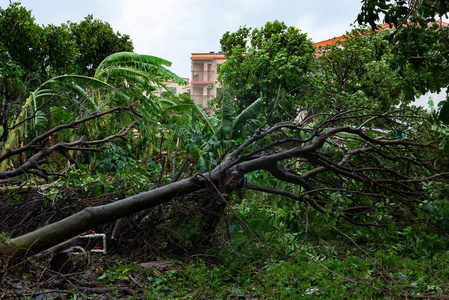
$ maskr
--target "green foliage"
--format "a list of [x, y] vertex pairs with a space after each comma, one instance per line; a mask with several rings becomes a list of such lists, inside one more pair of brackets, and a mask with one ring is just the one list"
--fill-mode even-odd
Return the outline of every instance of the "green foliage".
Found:
[[[15, 143], [26, 142], [49, 129], [59, 125], [68, 126], [73, 121], [89, 115], [95, 115], [112, 107], [121, 106], [130, 106], [136, 97], [143, 104], [138, 108], [144, 117], [138, 124], [138, 131], [143, 133], [157, 122], [161, 120], [158, 114], [166, 104], [157, 101], [151, 93], [154, 89], [150, 83], [161, 83], [165, 80], [175, 80], [183, 84], [182, 79], [163, 67], [171, 63], [167, 61], [153, 56], [130, 53], [116, 53], [106, 58], [100, 65], [95, 74], [96, 77], [89, 77], [78, 75], [65, 75], [55, 77], [45, 82], [35, 90], [21, 108], [19, 116], [14, 119], [10, 116], [12, 129], [6, 137], [5, 143], [2, 147], [2, 154], [6, 153], [7, 149], [12, 149]], [[76, 132], [72, 129], [59, 131], [57, 135], [58, 139], [72, 142], [76, 140], [76, 134], [87, 136], [91, 139], [103, 139], [110, 136], [112, 132], [117, 132], [117, 127], [122, 128], [129, 126], [134, 120], [125, 112], [94, 118], [89, 122], [84, 122], [77, 128]], [[142, 147], [148, 147], [148, 139], [139, 139]], [[7, 161], [3, 160], [1, 167], [2, 172], [6, 170]], [[30, 129], [34, 136], [26, 134], [26, 128]], [[104, 168], [108, 163], [107, 159], [103, 165]], [[28, 116], [31, 120], [23, 122]], [[125, 160], [122, 166], [128, 165]], [[106, 167], [109, 172], [113, 168]], [[122, 145], [123, 149], [130, 146]], [[94, 159], [96, 156], [86, 156]], [[109, 162], [114, 159], [110, 157]]]
[[[96, 168], [92, 170], [86, 164], [77, 169], [73, 165], [62, 171], [66, 176], [44, 185], [38, 181], [35, 182], [36, 186], [47, 199], [49, 205], [58, 205], [70, 199], [70, 203], [76, 202], [78, 198], [71, 199], [70, 190], [77, 191], [77, 197], [82, 198], [95, 198], [104, 195], [109, 195], [107, 199], [118, 200], [146, 191], [153, 181], [158, 172], [158, 167], [153, 164], [149, 164], [143, 167], [141, 162], [128, 161], [126, 168], [116, 170], [113, 177]], [[30, 184], [35, 183], [31, 180]]]
[[8, 49], [4, 45], [1, 41], [0, 43], [0, 75], [3, 80], [3, 88], [4, 89], [0, 90], [2, 97], [7, 98], [11, 98], [13, 99], [19, 95], [18, 92], [22, 86], [22, 78], [24, 70], [20, 64], [9, 57]]
[[[50, 26], [43, 28], [42, 43], [58, 51], [51, 58], [51, 74], [64, 73], [75, 65], [77, 74], [57, 76], [35, 90], [27, 100], [13, 104], [16, 114], [9, 116], [7, 129], [3, 124], [0, 134], [12, 143], [28, 142], [37, 134], [86, 115], [96, 114], [115, 106], [124, 106], [139, 101], [132, 112], [141, 116], [130, 139], [108, 142], [101, 153], [80, 153], [69, 151], [79, 164], [68, 166], [66, 157], [50, 157], [45, 166], [60, 163], [57, 171], [65, 176], [44, 184], [31, 175], [28, 182], [45, 199], [44, 208], [76, 204], [65, 212], [71, 213], [89, 204], [77, 204], [77, 200], [113, 201], [140, 193], [157, 184], [165, 184], [177, 179], [166, 172], [179, 170], [184, 162], [191, 174], [211, 170], [233, 150], [242, 145], [266, 118], [277, 102], [281, 105], [275, 116], [284, 122], [293, 119], [282, 114], [295, 112], [298, 107], [312, 107], [319, 114], [317, 123], [304, 124], [303, 131], [294, 132], [298, 126], [287, 123], [286, 127], [254, 145], [264, 149], [255, 156], [283, 151], [279, 140], [304, 139], [301, 135], [321, 130], [323, 138], [334, 126], [366, 126], [365, 136], [378, 140], [384, 134], [386, 146], [382, 147], [348, 131], [329, 139], [316, 156], [286, 159], [284, 167], [277, 163], [272, 167], [291, 168], [291, 177], [316, 170], [316, 163], [327, 162], [343, 173], [323, 172], [309, 180], [315, 187], [300, 186], [271, 177], [268, 171], [259, 171], [246, 175], [250, 184], [298, 195], [320, 194], [319, 202], [305, 196], [295, 201], [278, 195], [266, 196], [260, 192], [246, 190], [238, 199], [234, 195], [227, 199], [230, 204], [226, 220], [217, 227], [221, 236], [219, 250], [208, 251], [203, 260], [195, 252], [195, 242], [202, 238], [203, 215], [197, 209], [208, 197], [178, 201], [173, 205], [160, 206], [157, 210], [129, 216], [133, 227], [165, 228], [166, 236], [151, 236], [151, 246], [163, 251], [165, 255], [179, 255], [175, 247], [180, 245], [190, 258], [182, 267], [163, 273], [153, 270], [145, 274], [137, 269], [137, 263], [121, 263], [106, 270], [97, 280], [110, 285], [140, 281], [139, 293], [134, 298], [238, 298], [283, 299], [350, 298], [369, 299], [448, 294], [447, 242], [449, 219], [446, 178], [436, 176], [429, 171], [447, 172], [447, 159], [440, 153], [407, 152], [410, 147], [396, 144], [398, 134], [407, 133], [405, 140], [423, 134], [423, 143], [439, 136], [442, 149], [447, 149], [447, 129], [435, 122], [431, 129], [424, 116], [404, 110], [393, 113], [402, 117], [400, 123], [387, 118], [371, 123], [362, 121], [356, 113], [349, 118], [333, 119], [321, 127], [319, 121], [324, 115], [350, 107], [372, 105], [371, 114], [377, 116], [405, 99], [404, 80], [390, 66], [395, 57], [385, 39], [386, 32], [378, 34], [361, 27], [347, 34], [344, 41], [323, 49], [323, 54], [313, 63], [314, 50], [306, 35], [277, 21], [258, 29], [242, 27], [235, 33], [226, 33], [220, 41], [229, 61], [221, 68], [221, 79], [225, 87], [223, 97], [216, 100], [216, 110], [210, 115], [184, 95], [178, 96], [167, 94], [161, 99], [154, 96], [152, 84], [162, 84], [167, 79], [183, 83], [181, 79], [166, 69], [171, 63], [158, 57], [122, 52], [101, 58], [104, 53], [116, 50], [117, 45], [131, 47], [127, 36], [113, 33], [109, 26], [88, 16], [84, 22], [60, 27]], [[132, 114], [123, 112], [93, 120], [77, 127], [58, 131], [49, 142], [72, 141], [83, 135], [91, 139], [102, 139], [135, 120]], [[7, 47], [0, 44], [0, 71], [10, 86], [20, 89], [25, 68], [23, 63], [9, 56]], [[29, 13], [13, 4], [12, 11], [23, 17], [29, 30], [37, 30]], [[396, 188], [388, 182], [399, 178], [403, 186], [417, 187], [413, 193]], [[74, 31], [77, 35], [76, 43], [90, 48], [74, 48], [69, 36]], [[306, 148], [313, 140], [303, 140], [294, 145]], [[295, 89], [307, 83], [311, 88], [305, 93]], [[424, 155], [434, 158], [434, 166], [427, 166]], [[351, 162], [344, 166], [332, 162], [347, 159]], [[0, 241], [5, 242], [9, 237], [2, 232]], [[105, 48], [96, 47], [95, 41], [100, 41]], [[87, 61], [79, 62], [83, 52]], [[376, 182], [369, 187], [365, 182]], [[412, 72], [412, 67], [402, 72]]]
[[99, 164], [100, 169], [107, 173], [112, 172], [116, 172], [119, 170], [124, 170], [129, 171], [134, 166], [135, 162], [132, 158], [127, 157], [126, 153], [124, 149], [110, 142], [107, 149], [101, 153], [98, 158]]
[[[281, 199], [277, 198], [265, 199], [259, 194], [255, 193], [251, 193], [249, 199], [244, 199], [238, 204], [234, 206], [234, 211], [238, 214], [239, 218], [233, 218], [233, 224], [231, 230], [233, 236], [234, 242], [237, 246], [237, 252], [244, 257], [250, 256], [255, 258], [267, 259], [279, 256], [279, 252], [285, 255], [294, 255], [305, 235], [305, 224], [298, 220], [304, 220], [304, 208], [298, 203], [286, 203]], [[275, 251], [271, 251], [262, 244], [261, 241], [275, 249]], [[252, 234], [256, 235], [260, 241], [258, 241], [251, 237]], [[243, 219], [246, 223], [241, 223], [239, 219]]]
[[9, 241], [10, 237], [8, 233], [7, 232], [3, 232], [3, 230], [0, 235], [0, 243], [7, 243]]
[[308, 93], [307, 98], [315, 103], [308, 103], [308, 107], [314, 105], [314, 110], [318, 112], [332, 111], [337, 112], [353, 107], [359, 107], [368, 106], [384, 110], [388, 110], [399, 104], [407, 104], [415, 98], [404, 99], [404, 94], [401, 90], [405, 83], [403, 79], [391, 68], [391, 47], [385, 38], [389, 33], [388, 29], [382, 32], [372, 31], [364, 27], [358, 27], [343, 35], [342, 39], [316, 50], [320, 53], [316, 60], [313, 72], [309, 77], [309, 81], [313, 86]]
[[[118, 33], [114, 33], [109, 24], [89, 17], [79, 24], [69, 22], [60, 26], [50, 25], [42, 27], [34, 23], [34, 16], [17, 2], [4, 9], [0, 7], [0, 74], [2, 78], [0, 85], [0, 113], [2, 117], [0, 128], [0, 150], [2, 154], [16, 145], [28, 142], [41, 133], [55, 126], [68, 123], [75, 119], [114, 105], [130, 105], [130, 96], [118, 91], [118, 85], [114, 81], [114, 88], [105, 81], [100, 81], [95, 78], [78, 75], [61, 75], [75, 72], [88, 74], [87, 70], [95, 70], [102, 60], [112, 53], [121, 50], [132, 51], [132, 44], [128, 36], [122, 36]], [[81, 125], [78, 132], [88, 136], [97, 131], [100, 121]], [[76, 135], [67, 130], [56, 133], [56, 138], [66, 138], [73, 142]], [[146, 67], [145, 73], [154, 72], [154, 81], [166, 79], [156, 74], [157, 66], [153, 63], [152, 68]], [[2, 160], [0, 170], [5, 171], [9, 161]], [[107, 69], [112, 70], [111, 66], [103, 66]], [[85, 65], [86, 69], [76, 69]], [[178, 78], [172, 73], [170, 78]], [[146, 76], [146, 86], [150, 85]], [[104, 93], [99, 97], [99, 89]], [[30, 98], [27, 91], [32, 91]], [[130, 82], [132, 78], [124, 77]], [[116, 74], [112, 79], [117, 80]], [[166, 70], [164, 75], [170, 74]], [[108, 136], [103, 132], [103, 137]], [[132, 122], [128, 120], [128, 125]], [[54, 76], [51, 80], [47, 79]]]
[[123, 265], [119, 262], [117, 267], [110, 268], [104, 272], [104, 274], [99, 277], [98, 280], [103, 281], [115, 282], [119, 281], [130, 281], [130, 279], [129, 275], [136, 271], [138, 267], [137, 263], [134, 263]]
[[75, 42], [78, 46], [79, 50], [82, 55], [78, 56], [76, 60], [76, 64], [77, 68], [76, 73], [91, 76], [92, 77], [100, 63], [109, 55], [118, 52], [129, 51], [133, 50], [132, 40], [131, 42], [129, 35], [123, 35], [113, 30], [109, 23], [96, 19], [94, 19], [92, 15], [88, 15], [84, 20], [79, 23], [74, 23], [69, 21], [67, 25], [70, 29]]
[[[51, 76], [74, 73], [91, 76], [100, 63], [109, 55], [116, 52], [133, 50], [133, 46], [129, 36], [114, 32], [109, 24], [100, 20], [94, 20], [92, 15], [87, 16], [84, 21], [77, 23], [70, 22], [57, 26], [52, 24], [44, 26], [37, 25], [31, 12], [21, 6], [20, 2], [14, 2], [4, 9], [0, 8], [0, 42], [8, 51], [9, 59], [16, 62], [27, 71], [27, 76], [34, 76], [38, 73], [43, 76], [44, 80]], [[31, 77], [27, 79], [35, 79]]]
[[[256, 129], [256, 121], [259, 117], [259, 112], [263, 109], [263, 99], [258, 99], [238, 114], [236, 114], [232, 96], [225, 91], [221, 101], [219, 109], [215, 110], [211, 116], [201, 107], [194, 104], [190, 104], [192, 116], [191, 123], [184, 126], [181, 129], [187, 141], [186, 147], [193, 156], [199, 160], [200, 164], [200, 170], [203, 172], [213, 169], [226, 155], [247, 138], [248, 134]], [[171, 109], [182, 109], [184, 105], [171, 107]]]
[[43, 46], [46, 52], [44, 61], [45, 67], [49, 69], [48, 75], [53, 76], [64, 74], [68, 74], [74, 72], [76, 64], [76, 60], [82, 53], [78, 46], [77, 41], [73, 38], [73, 34], [68, 26], [64, 24], [57, 26], [51, 24], [41, 28], [42, 32]]
[[95, 72], [94, 77], [108, 82], [116, 80], [120, 78], [122, 81], [127, 79], [127, 83], [131, 85], [138, 84], [141, 88], [140, 90], [151, 92], [154, 91], [154, 87], [150, 89], [151, 83], [164, 86], [164, 81], [171, 80], [181, 84], [185, 84], [185, 81], [165, 68], [171, 66], [171, 62], [154, 56], [137, 54], [130, 52], [117, 52], [106, 57], [99, 65]]
[[77, 69], [75, 73], [92, 76], [99, 65], [108, 55], [118, 52], [133, 50], [133, 45], [131, 40], [127, 34], [123, 35], [113, 30], [109, 23], [96, 19], [94, 19], [92, 15], [88, 15], [84, 20], [79, 23], [73, 23], [69, 21], [67, 24], [71, 31], [75, 41], [79, 48], [81, 55], [77, 57], [76, 62]]
[[[358, 23], [369, 23], [375, 30], [377, 21], [383, 16], [383, 21], [396, 29], [388, 38], [393, 46], [392, 51], [395, 71], [406, 79], [406, 84], [404, 88], [407, 94], [412, 94], [416, 91], [422, 94], [429, 92], [439, 92], [449, 84], [449, 72], [447, 72], [449, 65], [447, 48], [449, 27], [438, 22], [449, 12], [449, 6], [447, 1], [414, 1], [410, 2], [402, 0], [389, 1], [381, 0], [370, 1], [364, 0], [361, 12], [358, 17]], [[449, 113], [448, 102], [443, 100], [439, 112], [440, 120], [448, 124]]]
[[[423, 257], [415, 260], [399, 256], [393, 252], [378, 251], [371, 256], [361, 257], [348, 252], [344, 258], [320, 258], [315, 255], [313, 250], [309, 247], [309, 252], [301, 251], [295, 259], [269, 262], [262, 264], [252, 264], [247, 261], [240, 261], [226, 262], [221, 265], [209, 264], [201, 260], [164, 274], [151, 275], [148, 280], [152, 283], [144, 291], [146, 298], [175, 298], [188, 296], [203, 299], [247, 298], [280, 299], [315, 299], [319, 298], [334, 299], [338, 298], [371, 299], [388, 297], [395, 298], [401, 298], [405, 295], [412, 296], [419, 296], [423, 294], [437, 296], [447, 295], [447, 271], [443, 266], [439, 266], [433, 260], [443, 262], [447, 257], [443, 254], [430, 258]], [[429, 268], [422, 268], [423, 264]]]
[[424, 28], [427, 24], [429, 22], [435, 21], [435, 17], [443, 17], [449, 10], [449, 5], [445, 0], [440, 0], [429, 2], [410, 3], [406, 1], [402, 0], [389, 1], [383, 0], [376, 0], [374, 1], [362, 0], [363, 7], [358, 17], [358, 23], [369, 23], [373, 28], [376, 28], [376, 21], [379, 21], [383, 14], [384, 20], [387, 24], [391, 24], [398, 28], [400, 24], [412, 21]]
[[42, 71], [44, 67], [42, 43], [42, 28], [34, 22], [34, 18], [31, 14], [31, 12], [20, 6], [20, 2], [10, 3], [10, 6], [4, 9], [0, 8], [0, 41], [7, 50], [11, 60], [16, 62], [22, 66], [27, 72], [31, 74], [35, 72]]
[[254, 29], [242, 27], [235, 33], [225, 33], [220, 41], [227, 60], [220, 68], [220, 75], [219, 80], [223, 86], [228, 88], [231, 93], [237, 100], [239, 111], [241, 111], [259, 98], [263, 98], [266, 106], [263, 113], [268, 114], [275, 108], [278, 121], [280, 115], [284, 116], [298, 107], [298, 97], [301, 92], [298, 88], [304, 83], [303, 75], [307, 72], [309, 64], [313, 56], [314, 50], [311, 42], [304, 33], [294, 27], [288, 27], [282, 21], [267, 22], [265, 26], [259, 29]]

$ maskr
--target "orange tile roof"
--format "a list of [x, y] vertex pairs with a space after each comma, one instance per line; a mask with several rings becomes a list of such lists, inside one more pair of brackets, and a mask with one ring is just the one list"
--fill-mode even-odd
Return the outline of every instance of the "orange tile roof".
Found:
[[329, 45], [335, 44], [337, 42], [341, 40], [341, 41], [345, 41], [344, 40], [343, 36], [338, 36], [340, 37], [337, 37], [330, 39], [319, 42], [313, 43], [313, 46], [318, 47], [316, 48], [323, 47]]
[[[344, 41], [344, 40], [343, 36], [339, 36], [334, 38], [318, 42], [314, 43], [313, 45], [318, 48], [337, 43], [339, 41]], [[438, 24], [439, 24], [440, 27], [448, 27], [449, 24], [444, 22], [438, 21], [434, 22]], [[395, 26], [391, 26], [388, 24], [383, 24], [381, 27], [380, 31], [384, 30], [388, 28], [392, 28]], [[431, 24], [430, 22], [427, 24]]]
[[191, 59], [226, 59], [225, 54], [220, 52], [218, 53], [212, 52], [214, 53], [192, 53]]

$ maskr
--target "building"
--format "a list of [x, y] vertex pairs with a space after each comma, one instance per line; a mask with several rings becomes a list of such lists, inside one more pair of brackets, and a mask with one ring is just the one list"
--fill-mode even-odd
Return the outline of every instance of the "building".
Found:
[[[185, 91], [190, 91], [190, 96], [194, 101], [197, 104], [207, 107], [207, 102], [217, 96], [221, 90], [221, 87], [218, 82], [218, 73], [219, 65], [226, 61], [225, 55], [221, 52], [216, 52], [212, 51], [208, 53], [191, 53], [191, 77], [190, 86], [184, 87]], [[344, 40], [344, 36], [340, 36], [334, 38], [314, 43], [313, 46], [315, 46], [317, 50], [316, 55], [320, 57], [321, 53], [320, 47], [331, 45]], [[390, 27], [388, 24], [383, 24], [381, 30], [384, 30]], [[436, 22], [441, 26], [448, 26], [448, 23]]]
[[191, 53], [191, 71], [190, 94], [195, 103], [207, 108], [207, 102], [216, 97], [221, 90], [217, 80], [219, 65], [226, 61], [225, 55], [221, 52], [211, 52], [207, 53]]
[[[216, 52], [212, 51], [208, 53], [191, 53], [191, 80], [189, 88], [190, 90], [190, 96], [195, 103], [207, 107], [207, 102], [217, 96], [221, 90], [221, 87], [218, 82], [218, 73], [219, 65], [226, 61], [225, 55], [221, 52]], [[313, 45], [317, 47], [324, 45], [335, 43], [334, 39], [323, 41]]]

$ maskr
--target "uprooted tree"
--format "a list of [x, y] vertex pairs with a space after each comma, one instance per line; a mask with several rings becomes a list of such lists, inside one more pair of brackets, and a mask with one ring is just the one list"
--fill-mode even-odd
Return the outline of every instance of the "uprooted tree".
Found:
[[[128, 197], [104, 199], [105, 205], [89, 205], [77, 213], [78, 208], [66, 211], [58, 218], [46, 219], [50, 225], [37, 226], [25, 234], [13, 232], [10, 240], [1, 235], [0, 254], [4, 257], [21, 257], [37, 253], [85, 231], [171, 200], [206, 190], [215, 195], [206, 199], [208, 212], [203, 215], [205, 225], [212, 231], [232, 198], [227, 196], [237, 189], [248, 189], [285, 197], [297, 202], [307, 211], [312, 211], [326, 219], [363, 228], [365, 232], [377, 229], [392, 231], [411, 230], [439, 230], [438, 235], [448, 229], [447, 180], [448, 161], [437, 138], [447, 138], [446, 129], [425, 113], [408, 109], [398, 109], [388, 112], [369, 104], [383, 96], [388, 104], [393, 96], [384, 92], [392, 90], [388, 84], [396, 84], [396, 79], [382, 81], [387, 86], [383, 90], [372, 80], [371, 71], [380, 70], [379, 77], [385, 76], [384, 61], [369, 62], [361, 61], [333, 74], [343, 80], [315, 78], [316, 87], [311, 89], [310, 103], [298, 102], [303, 110], [295, 122], [269, 123], [263, 116], [246, 127], [242, 120], [257, 119], [257, 115], [244, 110], [235, 118], [230, 103], [223, 100], [221, 109], [215, 116], [215, 123], [199, 108], [183, 102], [162, 108], [169, 100], [151, 98], [152, 82], [161, 84], [167, 79], [182, 82], [179, 78], [162, 67], [168, 62], [157, 58], [129, 53], [117, 53], [102, 62], [93, 77], [75, 76], [60, 76], [43, 85], [29, 96], [19, 99], [16, 93], [4, 93], [1, 99], [0, 150], [0, 191], [20, 191], [32, 187], [37, 178], [49, 179], [60, 175], [59, 157], [67, 164], [89, 163], [86, 152], [105, 150], [105, 143], [125, 136], [136, 122], [135, 134], [130, 140], [143, 140], [153, 134], [163, 141], [178, 128], [165, 127], [158, 131], [160, 118], [156, 119], [152, 114], [162, 112], [171, 117], [190, 117], [189, 145], [174, 151], [171, 183]], [[5, 85], [19, 92], [20, 75], [11, 59], [2, 71], [10, 71]], [[184, 160], [180, 170], [188, 168], [197, 171], [199, 166], [212, 166], [210, 171], [199, 174], [174, 172], [175, 159]], [[376, 89], [361, 89], [358, 83], [360, 71], [368, 71], [365, 82]], [[180, 113], [193, 107], [204, 117], [204, 123], [197, 122], [197, 115]], [[348, 60], [343, 52], [340, 61], [345, 64], [358, 61], [359, 53]], [[152, 149], [147, 143], [141, 143], [144, 160]], [[354, 83], [348, 82], [345, 70], [355, 70]], [[262, 184], [257, 185], [250, 180], [254, 174], [263, 176]], [[263, 102], [255, 99], [242, 108], [249, 109]], [[333, 85], [339, 83], [338, 88], [338, 99], [334, 98]], [[322, 59], [318, 75], [326, 75]], [[335, 65], [337, 56], [333, 55], [329, 61]], [[320, 100], [325, 109], [315, 106]], [[212, 162], [208, 165], [200, 163], [206, 159]], [[159, 140], [161, 153], [166, 150]], [[59, 87], [56, 91], [50, 88], [53, 84]], [[163, 169], [167, 162], [166, 158], [161, 164]], [[284, 93], [273, 93], [279, 98]], [[8, 51], [1, 51], [6, 58]]]
[[[432, 222], [432, 217], [426, 205], [444, 196], [444, 185], [440, 185], [448, 180], [446, 157], [439, 154], [438, 144], [429, 129], [429, 120], [420, 113], [407, 109], [385, 112], [364, 108], [357, 108], [331, 115], [313, 115], [306, 117], [299, 123], [279, 123], [273, 126], [261, 126], [251, 136], [228, 155], [210, 172], [193, 176], [152, 190], [101, 206], [87, 208], [66, 218], [23, 235], [15, 237], [0, 245], [0, 254], [7, 257], [27, 256], [40, 252], [87, 230], [168, 201], [174, 198], [207, 188], [216, 193], [209, 206], [213, 217], [208, 220], [210, 226], [215, 226], [227, 204], [227, 196], [237, 189], [252, 189], [289, 198], [325, 215], [336, 216], [341, 220], [357, 226], [391, 229], [419, 226], [420, 221]], [[254, 172], [267, 172], [278, 182], [284, 182], [283, 189], [273, 186], [257, 186], [245, 181], [245, 175]], [[68, 150], [73, 145], [65, 144], [60, 146]], [[0, 176], [5, 177], [8, 173], [2, 172]], [[43, 154], [47, 149], [39, 149]], [[431, 194], [428, 186], [432, 186]]]

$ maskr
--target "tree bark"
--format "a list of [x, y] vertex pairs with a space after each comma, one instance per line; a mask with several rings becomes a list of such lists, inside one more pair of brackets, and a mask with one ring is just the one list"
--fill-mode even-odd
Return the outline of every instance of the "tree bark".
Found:
[[[95, 227], [118, 219], [145, 209], [147, 209], [170, 200], [175, 197], [190, 193], [205, 187], [208, 174], [204, 176], [196, 176], [136, 195], [102, 206], [85, 208], [84, 210], [69, 217], [21, 236], [11, 239], [8, 244], [0, 243], [0, 254], [7, 257], [23, 257], [33, 255], [49, 248], [88, 230]], [[212, 181], [216, 181], [218, 173], [214, 173], [215, 180], [211, 177], [208, 178]]]

